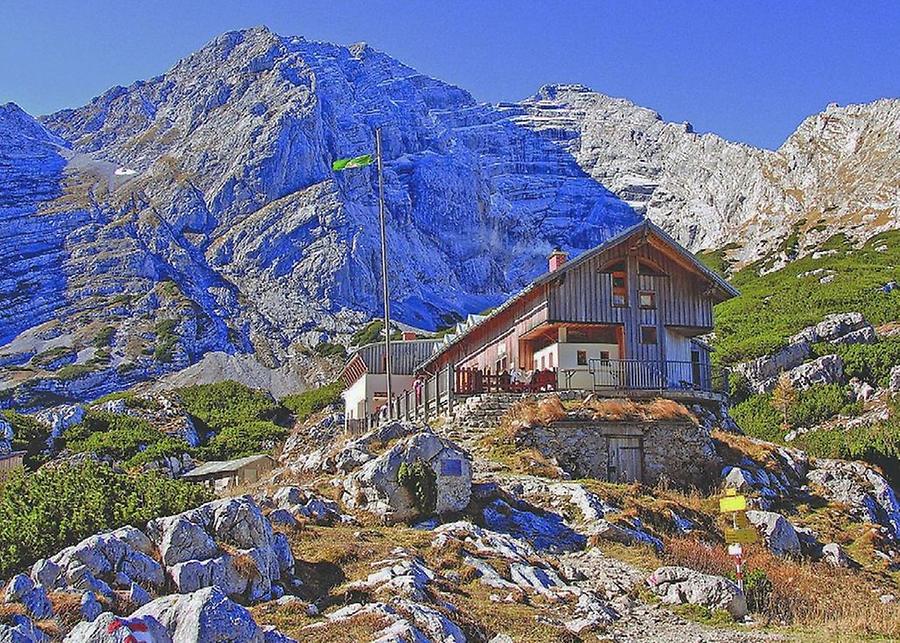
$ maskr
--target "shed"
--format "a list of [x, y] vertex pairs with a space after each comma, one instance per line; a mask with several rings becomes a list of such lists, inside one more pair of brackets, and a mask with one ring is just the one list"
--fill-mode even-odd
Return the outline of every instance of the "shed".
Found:
[[193, 482], [201, 482], [218, 491], [235, 485], [255, 483], [274, 468], [275, 462], [271, 456], [263, 454], [226, 461], [211, 461], [197, 467], [182, 475], [181, 479]]
[[19, 469], [24, 466], [23, 461], [26, 451], [11, 451], [9, 452], [0, 454], [0, 480], [7, 476], [12, 470]]

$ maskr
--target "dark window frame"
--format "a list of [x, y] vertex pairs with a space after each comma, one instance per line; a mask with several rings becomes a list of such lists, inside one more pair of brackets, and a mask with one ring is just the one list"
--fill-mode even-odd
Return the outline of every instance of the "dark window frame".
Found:
[[[658, 334], [658, 330], [656, 326], [642, 325], [640, 328], [640, 341], [642, 345], [658, 345], [659, 341]], [[650, 340], [652, 336], [652, 342]]]
[[[646, 310], [655, 310], [657, 307], [656, 296], [656, 292], [653, 290], [640, 290], [638, 299], [640, 308]], [[649, 294], [650, 299], [650, 303], [646, 305], [643, 301], [643, 298]]]

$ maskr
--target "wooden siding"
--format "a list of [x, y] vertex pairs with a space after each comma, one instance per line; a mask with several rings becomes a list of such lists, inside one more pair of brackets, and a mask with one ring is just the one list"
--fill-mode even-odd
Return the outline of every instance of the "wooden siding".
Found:
[[[663, 233], [647, 222], [604, 247], [599, 247], [537, 280], [529, 289], [446, 347], [421, 370], [432, 374], [447, 364], [493, 370], [503, 351], [507, 357], [507, 367], [531, 368], [533, 347], [530, 341], [519, 339], [528, 331], [543, 323], [612, 325], [616, 327], [621, 358], [654, 362], [668, 359], [666, 348], [668, 328], [686, 337], [693, 337], [713, 330], [713, 304], [728, 298], [735, 291], [717, 277], [709, 274]], [[611, 266], [624, 262], [627, 281], [627, 301], [625, 306], [614, 306]], [[655, 308], [640, 308], [641, 290], [653, 291], [655, 299]], [[656, 328], [656, 344], [642, 343], [642, 327]], [[642, 262], [653, 268], [645, 274], [638, 274]]]
[[[626, 330], [626, 358], [652, 360], [665, 359], [665, 326], [677, 327], [694, 332], [705, 332], [712, 329], [712, 301], [706, 291], [709, 286], [702, 278], [687, 270], [665, 253], [648, 243], [635, 244], [627, 242], [610, 248], [560, 276], [556, 281], [551, 282], [548, 311], [550, 321], [623, 324]], [[600, 271], [622, 260], [626, 263], [628, 296], [627, 307], [613, 306], [611, 273]], [[641, 344], [641, 326], [654, 326], [657, 330], [657, 345]], [[655, 292], [656, 309], [641, 309], [639, 295], [643, 289]], [[638, 271], [640, 259], [646, 260], [658, 267], [665, 275], [639, 275]]]
[[520, 300], [470, 330], [460, 341], [444, 350], [442, 354], [425, 368], [427, 372], [434, 373], [447, 364], [452, 363], [459, 367], [486, 369], [494, 370], [495, 365], [500, 356], [502, 346], [508, 361], [508, 368], [520, 363], [519, 337], [539, 325], [547, 321], [546, 287], [540, 287], [522, 296]]

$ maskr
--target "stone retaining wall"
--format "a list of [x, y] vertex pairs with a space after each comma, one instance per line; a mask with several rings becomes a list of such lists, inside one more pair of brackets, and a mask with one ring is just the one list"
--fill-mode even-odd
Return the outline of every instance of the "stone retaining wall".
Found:
[[640, 447], [642, 462], [642, 482], [654, 485], [664, 476], [678, 485], [699, 485], [719, 469], [719, 460], [709, 434], [702, 426], [690, 421], [627, 421], [605, 422], [593, 421], [562, 421], [546, 427], [539, 426], [521, 429], [516, 442], [522, 446], [534, 448], [549, 458], [555, 458], [559, 465], [573, 477], [611, 480], [610, 464], [616, 459], [610, 457], [610, 439], [627, 438]]

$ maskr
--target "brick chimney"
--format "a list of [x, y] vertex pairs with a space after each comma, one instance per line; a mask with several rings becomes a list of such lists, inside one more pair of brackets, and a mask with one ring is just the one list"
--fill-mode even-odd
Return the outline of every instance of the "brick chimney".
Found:
[[402, 334], [402, 340], [405, 341], [412, 341], [416, 339], [416, 333], [412, 331], [403, 331]]
[[568, 257], [567, 253], [557, 248], [548, 256], [549, 271], [551, 272], [555, 271], [563, 265], [567, 261]]

